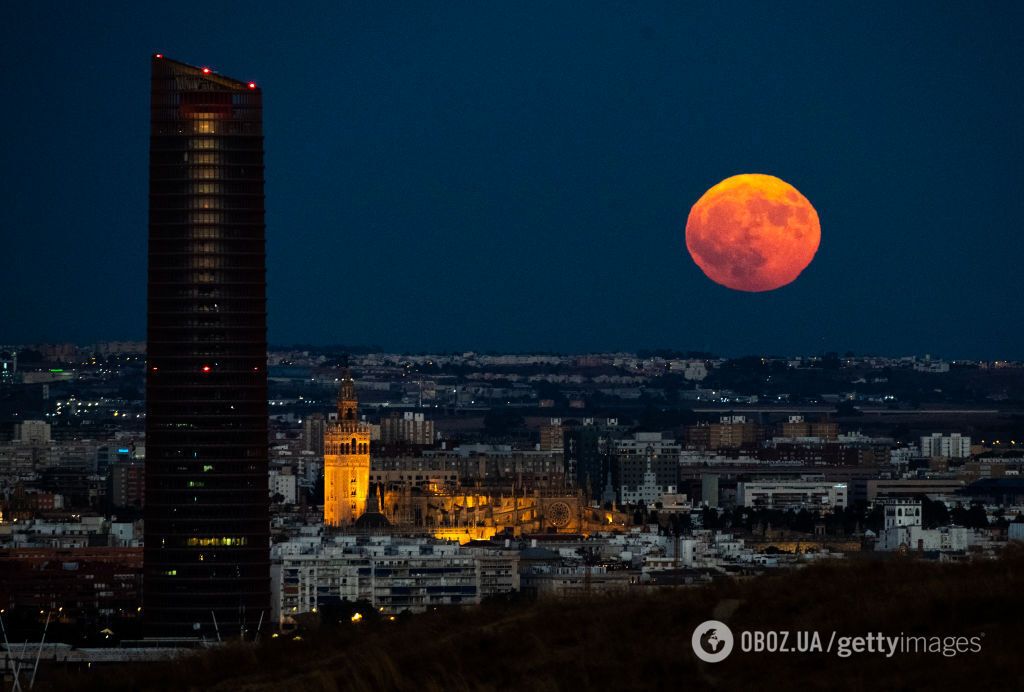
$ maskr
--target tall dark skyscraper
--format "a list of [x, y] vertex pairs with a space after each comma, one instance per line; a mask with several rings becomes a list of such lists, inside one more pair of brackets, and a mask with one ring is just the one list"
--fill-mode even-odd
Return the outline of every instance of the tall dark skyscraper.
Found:
[[156, 55], [152, 57], [149, 230], [144, 615], [150, 635], [212, 635], [215, 621], [222, 636], [253, 629], [270, 618], [264, 190], [261, 92], [256, 85]]

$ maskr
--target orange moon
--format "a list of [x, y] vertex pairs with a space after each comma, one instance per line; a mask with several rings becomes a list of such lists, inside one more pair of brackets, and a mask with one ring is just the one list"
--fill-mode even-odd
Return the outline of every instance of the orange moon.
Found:
[[741, 174], [726, 179], [709, 189], [692, 207], [686, 225], [686, 246], [693, 260], [712, 281], [735, 290], [754, 292], [771, 291], [793, 282], [812, 260], [820, 244], [820, 223], [816, 210], [804, 196], [791, 185], [776, 177], [762, 174]]

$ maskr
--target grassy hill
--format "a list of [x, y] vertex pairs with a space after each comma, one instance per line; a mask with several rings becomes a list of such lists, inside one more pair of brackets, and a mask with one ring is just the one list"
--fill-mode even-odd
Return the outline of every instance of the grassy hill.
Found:
[[[470, 611], [442, 610], [392, 621], [368, 616], [362, 622], [306, 631], [299, 642], [279, 637], [258, 646], [233, 646], [170, 663], [125, 666], [81, 673], [42, 670], [36, 687], [111, 692], [143, 690], [306, 691], [335, 690], [528, 690], [757, 689], [900, 690], [954, 689], [995, 690], [1024, 689], [1024, 669], [1020, 658], [1024, 635], [1024, 550], [1012, 549], [999, 560], [942, 565], [910, 558], [837, 561], [742, 582], [726, 581], [702, 588], [656, 591], [626, 598], [534, 603], [492, 603]], [[822, 653], [794, 654], [742, 653], [739, 640], [741, 630], [819, 630], [825, 640], [834, 629], [842, 636], [867, 634], [981, 637], [981, 652], [947, 657], [940, 654], [860, 654], [844, 658]], [[711, 617], [726, 622], [738, 638], [732, 655], [718, 665], [700, 662], [693, 653], [690, 641], [695, 625]]]

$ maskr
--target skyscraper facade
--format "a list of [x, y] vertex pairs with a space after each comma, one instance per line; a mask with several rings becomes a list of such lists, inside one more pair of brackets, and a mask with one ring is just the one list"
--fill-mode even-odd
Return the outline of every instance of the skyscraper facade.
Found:
[[177, 636], [252, 633], [260, 621], [268, 621], [270, 604], [264, 200], [262, 94], [254, 83], [227, 78], [206, 67], [194, 67], [156, 54], [152, 59], [149, 226], [144, 601], [144, 618], [151, 635]]

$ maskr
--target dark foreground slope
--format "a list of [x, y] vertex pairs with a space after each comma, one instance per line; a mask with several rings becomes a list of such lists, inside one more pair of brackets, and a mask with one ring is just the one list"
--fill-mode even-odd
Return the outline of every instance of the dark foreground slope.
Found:
[[[232, 647], [165, 664], [136, 665], [79, 674], [45, 671], [43, 689], [124, 691], [212, 689], [219, 690], [544, 690], [725, 689], [932, 690], [953, 689], [992, 690], [1024, 689], [1022, 614], [1024, 610], [1024, 550], [1009, 550], [1001, 560], [942, 566], [909, 558], [829, 563], [741, 583], [725, 582], [705, 588], [656, 592], [645, 596], [540, 604], [492, 604], [469, 611], [438, 611], [393, 622], [366, 617], [362, 622], [305, 633], [300, 641], [276, 639], [258, 647]], [[940, 653], [883, 655], [864, 653], [842, 658], [826, 653], [789, 654], [743, 653], [739, 641], [741, 630], [818, 630], [826, 641], [833, 630], [852, 637], [870, 634], [979, 637], [981, 651], [948, 657]], [[736, 650], [723, 663], [709, 664], [697, 661], [690, 644], [695, 625], [713, 617], [725, 621], [737, 636]]]

